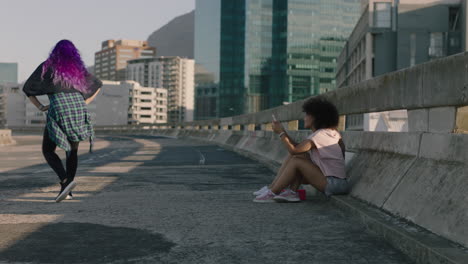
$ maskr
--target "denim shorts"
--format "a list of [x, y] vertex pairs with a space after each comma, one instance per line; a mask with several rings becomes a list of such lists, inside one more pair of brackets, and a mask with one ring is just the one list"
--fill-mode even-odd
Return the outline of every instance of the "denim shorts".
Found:
[[336, 194], [348, 194], [350, 191], [350, 186], [347, 179], [344, 179], [332, 176], [327, 176], [327, 185], [325, 188], [325, 195], [329, 197], [330, 196]]

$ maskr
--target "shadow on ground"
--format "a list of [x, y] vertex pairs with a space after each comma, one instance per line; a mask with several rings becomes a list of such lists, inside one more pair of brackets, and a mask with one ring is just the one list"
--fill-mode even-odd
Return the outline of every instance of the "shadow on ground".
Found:
[[[169, 252], [175, 244], [167, 240], [163, 235], [151, 233], [141, 230], [131, 228], [119, 227], [113, 227], [96, 224], [82, 223], [55, 223], [44, 226], [27, 236], [19, 242], [0, 253], [0, 258], [5, 261], [18, 262], [49, 263], [56, 263], [58, 259], [60, 263], [108, 263], [116, 260], [125, 261], [150, 256], [154, 259], [160, 254]], [[12, 232], [11, 228], [21, 230], [30, 229], [32, 224], [18, 224], [14, 226], [8, 225], [8, 232]], [[0, 225], [0, 233], [4, 233], [5, 226]]]

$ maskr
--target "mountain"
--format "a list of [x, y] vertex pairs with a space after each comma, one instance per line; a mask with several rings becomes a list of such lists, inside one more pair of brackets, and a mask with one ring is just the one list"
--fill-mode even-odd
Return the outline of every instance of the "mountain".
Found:
[[157, 48], [157, 56], [176, 56], [185, 57], [193, 59], [194, 57], [194, 10], [188, 13], [175, 18], [168, 23], [151, 34], [148, 38], [149, 45]]

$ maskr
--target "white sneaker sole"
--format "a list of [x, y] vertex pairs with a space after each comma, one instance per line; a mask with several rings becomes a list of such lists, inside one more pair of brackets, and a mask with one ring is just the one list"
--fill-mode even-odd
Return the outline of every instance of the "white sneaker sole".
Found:
[[300, 199], [298, 198], [290, 198], [278, 197], [274, 197], [273, 200], [280, 203], [295, 203], [300, 202]]
[[58, 203], [65, 199], [68, 195], [76, 186], [76, 182], [73, 181], [65, 188], [63, 192], [59, 194], [59, 196], [55, 199], [56, 203]]

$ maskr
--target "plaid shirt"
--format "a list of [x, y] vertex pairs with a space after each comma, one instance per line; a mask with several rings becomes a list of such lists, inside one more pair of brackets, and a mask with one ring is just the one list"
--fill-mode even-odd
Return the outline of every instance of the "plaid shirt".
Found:
[[60, 93], [49, 94], [50, 105], [47, 116], [47, 122], [46, 129], [48, 129], [50, 139], [55, 142], [57, 146], [68, 152], [72, 149], [69, 142], [77, 142], [85, 140], [89, 138], [91, 144], [90, 148], [90, 152], [92, 152], [92, 148], [94, 133], [89, 114], [83, 96], [79, 92], [72, 93], [68, 93], [58, 92]]

